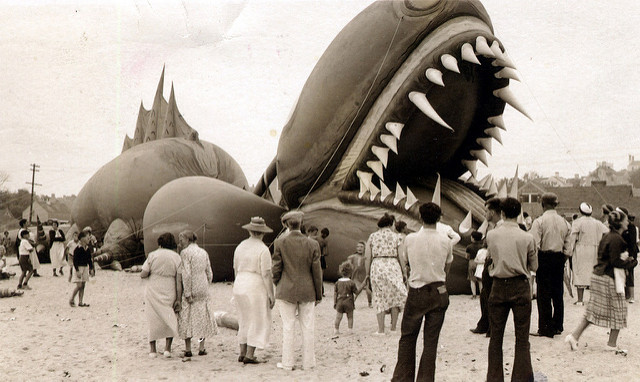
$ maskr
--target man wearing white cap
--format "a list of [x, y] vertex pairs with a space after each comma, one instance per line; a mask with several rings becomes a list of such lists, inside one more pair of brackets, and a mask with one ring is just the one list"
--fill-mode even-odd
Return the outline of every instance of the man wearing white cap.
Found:
[[290, 232], [286, 236], [277, 238], [274, 244], [274, 253], [272, 259], [273, 282], [276, 286], [276, 299], [279, 309], [283, 326], [282, 362], [277, 364], [278, 368], [293, 370], [295, 358], [293, 354], [295, 323], [299, 322], [302, 332], [303, 368], [307, 370], [315, 367], [314, 335], [315, 307], [322, 299], [322, 271], [320, 261], [320, 248], [318, 242], [302, 234], [300, 230], [303, 215], [302, 211], [291, 211], [282, 217], [287, 223]]
[[599, 242], [604, 234], [609, 231], [608, 227], [598, 220], [592, 217], [592, 208], [587, 202], [582, 202], [579, 207], [580, 217], [573, 222], [572, 226], [567, 250], [572, 259], [573, 284], [577, 289], [577, 301], [573, 304], [578, 305], [584, 305], [583, 298], [585, 288], [590, 287], [590, 281], [593, 269], [597, 262], [597, 254]]

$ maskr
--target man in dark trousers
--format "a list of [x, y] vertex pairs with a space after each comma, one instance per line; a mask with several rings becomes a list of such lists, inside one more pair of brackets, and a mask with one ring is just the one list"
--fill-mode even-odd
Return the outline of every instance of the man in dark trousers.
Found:
[[536, 273], [537, 289], [538, 331], [530, 334], [537, 336], [543, 336], [551, 338], [563, 332], [564, 309], [563, 296], [564, 289], [563, 282], [565, 261], [568, 256], [568, 252], [570, 232], [570, 224], [554, 210], [558, 204], [557, 194], [545, 192], [542, 196], [543, 215], [534, 220], [530, 232], [534, 238], [538, 252], [538, 269]]
[[289, 371], [293, 370], [295, 358], [293, 351], [295, 339], [294, 333], [296, 320], [300, 325], [302, 335], [303, 369], [308, 370], [314, 368], [316, 363], [314, 347], [315, 307], [322, 299], [322, 271], [320, 261], [320, 248], [318, 242], [302, 234], [300, 230], [302, 222], [303, 213], [299, 211], [292, 211], [283, 216], [290, 231], [286, 236], [282, 236], [274, 241], [274, 253], [272, 257], [272, 267], [273, 281], [276, 286], [276, 301], [281, 315], [283, 331], [282, 362], [276, 366]]
[[[638, 254], [638, 233], [637, 228], [634, 223], [635, 217], [629, 213], [626, 207], [618, 207], [618, 209], [625, 213], [628, 217], [628, 229], [621, 234], [627, 244], [628, 248], [629, 257], [637, 260]], [[635, 303], [634, 294], [634, 268], [630, 268], [627, 272], [625, 287], [625, 297], [629, 303]]]
[[513, 316], [515, 335], [515, 353], [512, 374], [512, 381], [533, 381], [533, 373], [530, 352], [529, 335], [531, 311], [531, 296], [529, 280], [530, 272], [536, 270], [538, 266], [535, 242], [533, 236], [520, 228], [517, 219], [521, 211], [521, 204], [515, 198], [505, 198], [501, 204], [503, 223], [497, 228], [488, 233], [486, 238], [488, 255], [492, 260], [492, 264], [488, 268], [493, 281], [491, 293], [489, 297], [490, 337], [488, 352], [488, 364], [487, 381], [503, 381], [503, 341], [505, 328], [510, 311], [513, 311]]
[[447, 274], [450, 268], [453, 257], [451, 241], [446, 234], [438, 232], [436, 225], [442, 214], [439, 205], [430, 202], [420, 206], [419, 210], [423, 224], [421, 229], [417, 232], [410, 234], [405, 238], [400, 260], [404, 275], [409, 264], [411, 270], [408, 282], [409, 290], [401, 325], [401, 337], [399, 342], [397, 363], [393, 374], [392, 381], [415, 381], [416, 343], [424, 318], [423, 351], [417, 377], [417, 381], [434, 381], [438, 340], [449, 303], [449, 298], [445, 284]]
[[[488, 303], [489, 296], [491, 292], [492, 282], [491, 277], [488, 272], [490, 262], [490, 258], [485, 262], [485, 266], [482, 275], [482, 289], [480, 293], [480, 298], [481, 316], [475, 328], [469, 330], [473, 333], [478, 334], [485, 334], [489, 338], [489, 326]], [[486, 213], [485, 217], [488, 223], [487, 233], [498, 226], [501, 221], [500, 199], [496, 198], [491, 198], [485, 203]]]

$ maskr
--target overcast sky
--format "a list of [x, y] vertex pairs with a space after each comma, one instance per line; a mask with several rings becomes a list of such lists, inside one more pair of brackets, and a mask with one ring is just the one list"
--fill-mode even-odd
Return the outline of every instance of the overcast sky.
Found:
[[[317, 0], [311, 1], [157, 1], [153, 0], [50, 2], [0, 1], [0, 169], [10, 174], [8, 189], [29, 188], [31, 162], [41, 166], [36, 176], [37, 193], [76, 194], [99, 168], [120, 154], [125, 134], [133, 135], [140, 101], [150, 109], [162, 68], [166, 64], [164, 97], [168, 99], [172, 82], [175, 88], [178, 107], [186, 121], [200, 133], [200, 137], [225, 149], [239, 162], [251, 184], [255, 183], [275, 155], [280, 132], [300, 91], [318, 59], [339, 30], [372, 1]], [[508, 131], [503, 134], [504, 147], [495, 144], [488, 169], [479, 164], [480, 177], [489, 172], [498, 177], [512, 177], [518, 164], [520, 175], [534, 170], [545, 176], [559, 171], [561, 176], [584, 175], [594, 169], [597, 161], [611, 161], [616, 169], [626, 168], [629, 154], [640, 157], [637, 98], [640, 87], [640, 41], [640, 2], [588, 0], [483, 0], [493, 22], [495, 31], [518, 68], [523, 81], [510, 86], [534, 119], [533, 123], [508, 106], [505, 116]]]

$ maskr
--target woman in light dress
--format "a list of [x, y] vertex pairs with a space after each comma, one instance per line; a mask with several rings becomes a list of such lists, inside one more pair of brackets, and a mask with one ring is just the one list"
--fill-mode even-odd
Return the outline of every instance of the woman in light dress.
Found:
[[234, 264], [235, 280], [233, 288], [234, 300], [238, 310], [238, 321], [239, 325], [238, 336], [240, 351], [238, 361], [247, 364], [259, 363], [254, 354], [255, 349], [264, 349], [268, 342], [271, 326], [271, 311], [275, 302], [271, 268], [271, 255], [268, 248], [263, 242], [264, 234], [272, 232], [261, 217], [252, 217], [249, 223], [241, 227], [249, 231], [250, 236], [239, 244], [234, 253]]
[[196, 244], [197, 236], [193, 231], [184, 231], [179, 234], [179, 243], [182, 249], [180, 255], [182, 262], [179, 271], [183, 289], [180, 297], [181, 303], [181, 308], [178, 318], [178, 335], [185, 340], [185, 357], [192, 357], [191, 342], [192, 337], [198, 338], [199, 344], [199, 350], [198, 355], [206, 355], [205, 339], [217, 334], [217, 328], [209, 295], [209, 285], [212, 281], [213, 275], [208, 253]]
[[67, 265], [65, 258], [65, 236], [63, 232], [59, 227], [59, 223], [57, 221], [53, 221], [52, 228], [49, 232], [50, 254], [50, 258], [52, 263], [53, 269], [53, 276], [58, 277], [57, 270], [61, 276], [64, 275], [63, 271], [63, 267]]
[[569, 239], [570, 251], [572, 258], [573, 284], [577, 290], [577, 298], [576, 305], [584, 305], [583, 298], [585, 288], [589, 287], [593, 268], [597, 262], [598, 245], [604, 234], [608, 232], [609, 228], [604, 224], [591, 216], [592, 212], [592, 207], [588, 204], [584, 202], [579, 205], [579, 210], [582, 216], [573, 222]]
[[370, 279], [373, 295], [373, 304], [375, 308], [378, 325], [377, 335], [384, 335], [385, 325], [385, 311], [391, 311], [391, 332], [396, 330], [399, 313], [406, 301], [407, 295], [403, 272], [398, 257], [401, 236], [392, 229], [395, 221], [393, 216], [386, 213], [383, 217], [379, 219], [378, 224], [379, 229], [370, 235], [365, 247], [365, 266]]
[[178, 327], [176, 313], [180, 305], [180, 300], [177, 298], [182, 287], [177, 278], [178, 271], [181, 261], [180, 256], [175, 252], [176, 244], [174, 236], [170, 233], [163, 233], [157, 240], [159, 248], [149, 254], [142, 267], [140, 277], [147, 280], [145, 291], [146, 314], [149, 327], [148, 335], [150, 347], [149, 357], [157, 357], [156, 339], [166, 338], [165, 349], [163, 355], [167, 358], [171, 357], [171, 348], [173, 337], [177, 336]]

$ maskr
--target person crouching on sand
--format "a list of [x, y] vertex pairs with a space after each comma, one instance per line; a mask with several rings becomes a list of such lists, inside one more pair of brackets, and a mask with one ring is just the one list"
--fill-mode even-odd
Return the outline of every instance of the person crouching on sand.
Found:
[[339, 334], [339, 327], [344, 314], [347, 314], [349, 332], [351, 333], [353, 329], [353, 312], [355, 309], [355, 295], [359, 292], [355, 282], [351, 279], [353, 272], [353, 267], [350, 261], [347, 260], [339, 266], [339, 272], [342, 277], [336, 282], [334, 289], [334, 308], [337, 312], [335, 321], [334, 336], [336, 338]]
[[95, 275], [95, 271], [93, 261], [92, 262], [91, 250], [89, 246], [90, 234], [85, 231], [79, 233], [78, 237], [80, 241], [79, 245], [75, 248], [74, 253], [73, 262], [75, 270], [75, 274], [74, 281], [76, 285], [69, 302], [70, 306], [75, 307], [75, 297], [78, 293], [78, 306], [83, 307], [87, 307], [90, 305], [83, 303], [84, 291], [86, 282], [89, 281], [89, 277]]

